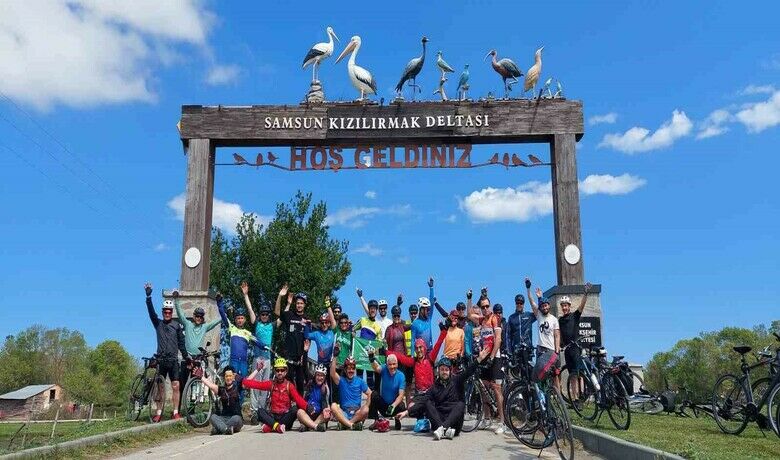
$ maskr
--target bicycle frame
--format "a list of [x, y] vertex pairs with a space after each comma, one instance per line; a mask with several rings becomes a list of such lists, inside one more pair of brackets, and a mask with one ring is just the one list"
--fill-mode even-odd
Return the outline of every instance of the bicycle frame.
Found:
[[[760, 413], [762, 408], [767, 404], [771, 391], [766, 391], [761, 399], [757, 404], [755, 401], [752, 386], [750, 378], [751, 374], [751, 370], [765, 365], [770, 361], [760, 361], [755, 364], [751, 365], [748, 364], [745, 355], [742, 355], [741, 360], [741, 370], [743, 375], [737, 379], [744, 387], [746, 391], [748, 406], [752, 405], [755, 409], [756, 413]], [[768, 388], [771, 389], [780, 383], [780, 373], [775, 373], [771, 380]], [[754, 418], [754, 414], [750, 414], [750, 418]]]

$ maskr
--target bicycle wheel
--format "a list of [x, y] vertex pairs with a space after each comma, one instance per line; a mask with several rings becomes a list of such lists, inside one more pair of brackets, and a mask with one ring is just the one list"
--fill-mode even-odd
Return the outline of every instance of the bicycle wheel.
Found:
[[190, 378], [185, 386], [182, 398], [182, 406], [183, 412], [188, 422], [194, 427], [202, 427], [207, 426], [214, 407], [213, 400], [213, 396], [211, 392], [202, 381], [200, 377]]
[[557, 389], [551, 388], [548, 392], [548, 419], [553, 436], [555, 446], [562, 460], [570, 460], [574, 458], [574, 442], [571, 421], [561, 394]]
[[663, 405], [657, 398], [652, 398], [646, 401], [645, 401], [640, 404], [639, 409], [642, 413], [653, 415], [661, 413], [664, 409]]
[[767, 401], [767, 414], [770, 422], [770, 426], [777, 436], [780, 436], [780, 384], [774, 386]]
[[165, 406], [166, 400], [165, 381], [163, 377], [159, 375], [155, 375], [149, 387], [149, 391], [147, 396], [148, 404], [148, 420], [153, 423], [153, 419], [158, 413], [163, 414]]
[[514, 382], [508, 389], [504, 398], [504, 408], [505, 422], [515, 436], [519, 441], [519, 436], [523, 434], [529, 434], [537, 429], [536, 424], [529, 419], [530, 412], [529, 405], [531, 398], [528, 385], [523, 382]]
[[467, 381], [466, 387], [464, 421], [461, 430], [463, 432], [470, 432], [476, 430], [480, 424], [483, 417], [482, 396], [474, 377], [470, 377]]
[[566, 381], [566, 390], [569, 395], [568, 401], [572, 401], [571, 405], [577, 415], [586, 420], [594, 420], [598, 412], [598, 408], [596, 400], [597, 396], [597, 392], [590, 380], [589, 376], [578, 370], [574, 384], [578, 390], [577, 398], [572, 397], [572, 386]]
[[[542, 449], [549, 446], [553, 441], [552, 436], [548, 436], [544, 426], [545, 414], [546, 412], [540, 402], [535, 388], [529, 386], [526, 403], [528, 408], [525, 423], [518, 431], [513, 433], [520, 442], [532, 449]], [[544, 407], [548, 406], [546, 401]]]
[[621, 380], [615, 374], [610, 374], [604, 379], [604, 383], [607, 384], [607, 393], [606, 391], [607, 400], [606, 409], [609, 417], [616, 429], [623, 430], [628, 430], [631, 420], [631, 413], [629, 405], [627, 392]]
[[130, 391], [128, 399], [128, 403], [126, 415], [127, 420], [133, 421], [137, 421], [140, 415], [143, 405], [143, 375], [139, 374], [134, 378], [130, 387]]
[[753, 394], [754, 401], [758, 402], [762, 400], [765, 395], [773, 389], [770, 387], [771, 381], [771, 377], [764, 377], [755, 381], [751, 386]]
[[734, 375], [730, 374], [726, 374], [719, 378], [715, 385], [713, 392], [713, 413], [715, 420], [719, 427], [724, 433], [738, 435], [744, 430], [748, 422], [745, 409], [747, 405], [747, 390], [741, 380]]

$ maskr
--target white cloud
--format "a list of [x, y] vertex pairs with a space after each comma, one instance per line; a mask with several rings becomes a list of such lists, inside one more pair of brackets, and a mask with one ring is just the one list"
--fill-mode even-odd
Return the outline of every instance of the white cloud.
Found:
[[622, 134], [615, 133], [605, 135], [598, 147], [609, 147], [622, 152], [631, 154], [638, 152], [643, 152], [668, 147], [672, 145], [675, 141], [690, 134], [693, 124], [683, 111], [674, 110], [671, 119], [665, 122], [655, 131], [651, 133], [649, 129], [642, 127], [633, 127]]
[[780, 91], [775, 91], [766, 101], [749, 104], [735, 114], [736, 119], [748, 129], [748, 132], [757, 133], [780, 124]]
[[384, 254], [384, 250], [381, 249], [374, 246], [370, 243], [367, 243], [351, 251], [354, 253], [364, 253], [375, 258]]
[[214, 17], [199, 0], [166, 1], [136, 0], [131, 2], [116, 0], [58, 0], [54, 1], [0, 1], [0, 54], [4, 62], [0, 66], [0, 90], [16, 101], [44, 110], [58, 104], [81, 107], [130, 102], [152, 102], [156, 100], [154, 72], [157, 66], [169, 64], [182, 47], [207, 49], [206, 38]]
[[733, 118], [727, 110], [723, 109], [719, 109], [712, 112], [699, 126], [699, 131], [696, 136], [697, 140], [713, 137], [723, 134], [730, 129], [725, 124], [733, 120]]
[[161, 242], [154, 246], [153, 250], [156, 252], [160, 252], [168, 250], [169, 248], [167, 245]]
[[[460, 206], [472, 222], [481, 223], [506, 221], [519, 222], [526, 222], [552, 213], [553, 209], [551, 182], [542, 183], [534, 181], [512, 188], [497, 189], [490, 187], [475, 191], [460, 201]], [[624, 174], [620, 176], [602, 175], [592, 175], [587, 177], [579, 183], [579, 190], [585, 195], [605, 194], [610, 195], [621, 195], [629, 193], [645, 185], [646, 181], [638, 177]]]
[[739, 94], [742, 95], [772, 94], [775, 90], [775, 87], [772, 85], [753, 85], [751, 84], [742, 89]]
[[451, 214], [445, 218], [444, 221], [448, 223], [452, 224], [456, 223], [457, 219], [457, 215], [455, 214]]
[[614, 124], [616, 121], [618, 116], [617, 113], [612, 112], [602, 115], [597, 115], [593, 116], [588, 119], [588, 124], [592, 126], [599, 124]]
[[406, 205], [394, 206], [386, 208], [376, 207], [348, 207], [340, 209], [327, 216], [325, 223], [330, 226], [345, 226], [349, 228], [357, 228], [365, 226], [372, 217], [385, 214], [390, 215], [407, 215], [411, 213], [411, 206], [407, 204]]
[[[234, 234], [236, 230], [236, 226], [239, 221], [245, 212], [239, 204], [223, 201], [214, 197], [212, 212], [212, 225], [219, 228], [227, 233]], [[170, 209], [174, 211], [176, 218], [183, 221], [185, 208], [186, 197], [186, 193], [181, 193], [170, 200], [167, 204]], [[254, 214], [257, 223], [265, 226], [272, 220], [272, 216], [267, 216]]]
[[214, 86], [222, 85], [232, 83], [238, 79], [240, 72], [240, 67], [236, 65], [214, 65], [209, 70], [205, 80], [207, 84]]
[[376, 192], [372, 190], [369, 190], [365, 192], [364, 196], [369, 199], [374, 199], [377, 197], [377, 193]]

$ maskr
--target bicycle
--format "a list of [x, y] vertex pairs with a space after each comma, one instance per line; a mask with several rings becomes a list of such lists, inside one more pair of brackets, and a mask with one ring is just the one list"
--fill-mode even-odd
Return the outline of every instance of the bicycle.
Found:
[[[491, 419], [496, 419], [498, 412], [497, 400], [492, 388], [487, 388], [479, 375], [479, 368], [476, 373], [468, 378], [465, 385], [465, 400], [464, 423], [461, 432], [470, 432], [476, 430], [484, 419], [483, 398], [487, 399]], [[461, 363], [459, 371], [465, 370], [465, 365]], [[489, 364], [484, 363], [479, 365], [481, 369]]]
[[135, 376], [131, 384], [128, 404], [126, 416], [128, 420], [137, 421], [145, 408], [148, 408], [148, 418], [151, 423], [158, 411], [163, 412], [165, 404], [165, 380], [159, 373], [158, 364], [156, 354], [149, 358], [142, 358], [144, 365], [142, 372]]
[[[629, 430], [631, 419], [631, 412], [627, 391], [619, 374], [621, 370], [619, 366], [620, 359], [613, 359], [612, 365], [606, 362], [607, 352], [602, 346], [594, 351], [591, 347], [590, 352], [582, 356], [582, 367], [575, 372], [578, 377], [573, 380], [578, 387], [578, 398], [572, 398], [571, 390], [572, 386], [567, 384], [567, 390], [575, 412], [585, 420], [599, 422], [602, 415], [606, 411], [613, 425], [618, 430]], [[577, 341], [571, 344], [583, 350]]]
[[[744, 430], [749, 422], [755, 421], [762, 431], [768, 427], [779, 436], [778, 421], [780, 413], [780, 372], [773, 372], [767, 387], [767, 389], [756, 403], [754, 387], [751, 383], [750, 376], [753, 369], [767, 365], [777, 365], [780, 361], [780, 347], [776, 348], [775, 356], [772, 360], [760, 359], [753, 365], [748, 364], [746, 356], [753, 348], [747, 346], [737, 346], [732, 349], [740, 355], [740, 368], [742, 376], [737, 376], [733, 374], [725, 374], [718, 379], [714, 387], [712, 404], [715, 420], [721, 430], [727, 434], [738, 435]], [[765, 405], [767, 409], [767, 415], [760, 413]], [[780, 342], [780, 335], [773, 333], [776, 339]]]
[[[206, 376], [218, 386], [222, 384], [222, 378], [214, 367], [209, 366], [209, 358], [214, 358], [215, 363], [219, 361], [220, 351], [210, 352], [199, 346], [200, 354], [192, 357], [190, 375], [184, 388], [181, 405], [183, 414], [192, 427], [205, 427], [209, 422], [210, 417], [217, 403], [217, 399], [201, 379]], [[207, 341], [206, 348], [211, 344]]]

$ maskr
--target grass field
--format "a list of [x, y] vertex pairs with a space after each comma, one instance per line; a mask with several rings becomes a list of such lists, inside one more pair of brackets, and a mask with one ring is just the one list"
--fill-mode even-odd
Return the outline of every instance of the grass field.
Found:
[[[116, 431], [130, 427], [142, 425], [142, 422], [131, 422], [121, 418], [104, 421], [94, 421], [90, 423], [82, 422], [75, 422], [57, 423], [54, 439], [49, 442], [53, 423], [33, 423], [28, 426], [24, 447], [29, 448], [72, 440], [103, 433]], [[12, 423], [7, 424], [0, 424], [0, 454], [21, 449], [22, 433], [18, 434], [9, 449], [9, 441], [23, 423]]]
[[684, 418], [673, 415], [650, 415], [633, 413], [629, 431], [619, 431], [614, 428], [605, 413], [598, 426], [580, 419], [573, 413], [574, 422], [584, 427], [598, 430], [618, 438], [652, 447], [695, 460], [774, 459], [780, 458], [780, 438], [770, 430], [766, 431], [764, 436], [754, 423], [749, 424], [745, 431], [739, 436], [727, 435], [721, 432], [713, 419], [709, 417]]

